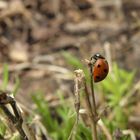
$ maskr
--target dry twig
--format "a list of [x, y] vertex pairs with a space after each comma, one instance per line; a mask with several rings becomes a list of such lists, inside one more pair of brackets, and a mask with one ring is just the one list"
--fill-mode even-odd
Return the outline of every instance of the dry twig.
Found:
[[[8, 91], [0, 91], [1, 95], [0, 93], [0, 107], [6, 115], [8, 118], [13, 124], [19, 133], [21, 137], [23, 140], [27, 140], [32, 139], [30, 140], [35, 140], [35, 137], [29, 135], [28, 137], [27, 135], [23, 129], [22, 124], [23, 126], [23, 120], [20, 110], [17, 105], [16, 102], [13, 97], [10, 96]], [[7, 105], [10, 104], [11, 108], [12, 106], [13, 114], [10, 110]], [[28, 128], [27, 125], [26, 128]]]
[[74, 91], [75, 95], [74, 93], [75, 97], [75, 107], [76, 113], [77, 115], [76, 120], [69, 136], [68, 140], [70, 140], [74, 138], [74, 135], [76, 130], [75, 130], [77, 125], [78, 125], [79, 116], [80, 104], [80, 93], [79, 93], [83, 78], [84, 78], [84, 74], [83, 71], [79, 69], [80, 70], [75, 70], [74, 73], [75, 71], [75, 76], [74, 83], [75, 81], [74, 86]]

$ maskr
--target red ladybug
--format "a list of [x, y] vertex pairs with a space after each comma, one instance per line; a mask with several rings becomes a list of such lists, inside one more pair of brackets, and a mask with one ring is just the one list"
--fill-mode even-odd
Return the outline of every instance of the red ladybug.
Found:
[[108, 63], [105, 58], [101, 55], [97, 53], [98, 54], [96, 54], [90, 58], [92, 59], [90, 60], [94, 59], [95, 60], [94, 65], [93, 72], [94, 82], [99, 82], [103, 80], [104, 80], [108, 73], [109, 72], [109, 68]]

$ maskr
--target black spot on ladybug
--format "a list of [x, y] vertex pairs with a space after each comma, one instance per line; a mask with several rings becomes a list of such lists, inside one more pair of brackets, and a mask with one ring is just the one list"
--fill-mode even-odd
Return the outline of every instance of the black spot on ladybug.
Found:
[[109, 71], [106, 69], [104, 69], [104, 72], [107, 73]]
[[97, 79], [100, 79], [100, 76], [96, 76]]
[[102, 66], [99, 64], [96, 66], [99, 68]]

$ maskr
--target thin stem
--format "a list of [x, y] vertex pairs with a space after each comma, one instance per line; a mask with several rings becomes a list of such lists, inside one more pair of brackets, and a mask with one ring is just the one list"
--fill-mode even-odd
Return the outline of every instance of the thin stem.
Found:
[[75, 97], [74, 95], [75, 99], [75, 104], [76, 116], [77, 114], [75, 122], [73, 126], [69, 136], [68, 139], [68, 140], [72, 140], [75, 139], [76, 131], [78, 125], [79, 117], [80, 103], [80, 89], [82, 82], [82, 78], [83, 80], [84, 75], [83, 71], [79, 69], [80, 70], [75, 70], [74, 73], [75, 73], [74, 84], [74, 93]]
[[76, 118], [76, 122], [78, 125], [79, 116], [80, 104], [80, 100], [79, 87], [80, 89], [79, 85], [79, 81], [77, 77], [75, 79], [74, 91], [75, 89], [75, 108], [77, 116]]
[[90, 97], [89, 93], [86, 82], [85, 78], [84, 81], [84, 88], [85, 92], [86, 102], [88, 110], [90, 117], [94, 116], [93, 115], [92, 112], [92, 108], [90, 100], [90, 99], [89, 95]]
[[91, 82], [90, 80], [91, 87], [92, 99], [93, 105], [93, 109], [95, 116], [97, 116], [96, 105], [94, 91], [94, 84], [93, 79], [93, 75], [92, 71], [93, 73], [93, 68], [91, 64], [90, 69], [90, 75], [91, 79], [90, 77]]
[[93, 118], [94, 116], [93, 121], [94, 119], [92, 127], [93, 131], [93, 138], [94, 140], [98, 140], [97, 133], [97, 127], [96, 129], [97, 119], [98, 115], [96, 109], [96, 105], [94, 91], [94, 86], [93, 82], [94, 84], [93, 79], [93, 72], [92, 74], [93, 70], [93, 66], [91, 64], [90, 67], [90, 78], [91, 76], [90, 81], [91, 87], [90, 85], [91, 89], [91, 94], [92, 92], [91, 96], [92, 94], [92, 100], [93, 104], [92, 109], [93, 107], [93, 114], [94, 114]]

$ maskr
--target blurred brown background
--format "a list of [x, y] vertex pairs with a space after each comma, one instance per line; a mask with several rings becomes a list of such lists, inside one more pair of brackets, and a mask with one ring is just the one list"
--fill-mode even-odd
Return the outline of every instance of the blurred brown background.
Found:
[[139, 79], [140, 55], [140, 1], [134, 0], [65, 0], [0, 0], [0, 66], [1, 78], [2, 74], [3, 63], [8, 63], [10, 72], [10, 83], [8, 87], [11, 90], [13, 87], [15, 75], [20, 76], [21, 86], [19, 91], [20, 95], [26, 95], [28, 97], [30, 93], [38, 89], [40, 89], [46, 93], [54, 93], [58, 88], [66, 92], [71, 91], [73, 87], [71, 86], [72, 80], [68, 77], [63, 77], [63, 74], [69, 72], [71, 69], [66, 63], [60, 52], [62, 51], [66, 51], [70, 52], [78, 58], [82, 60], [89, 57], [97, 52], [99, 52], [105, 55], [109, 52], [111, 55], [111, 60], [116, 61], [119, 65], [121, 67], [131, 71], [137, 69], [137, 80]]

